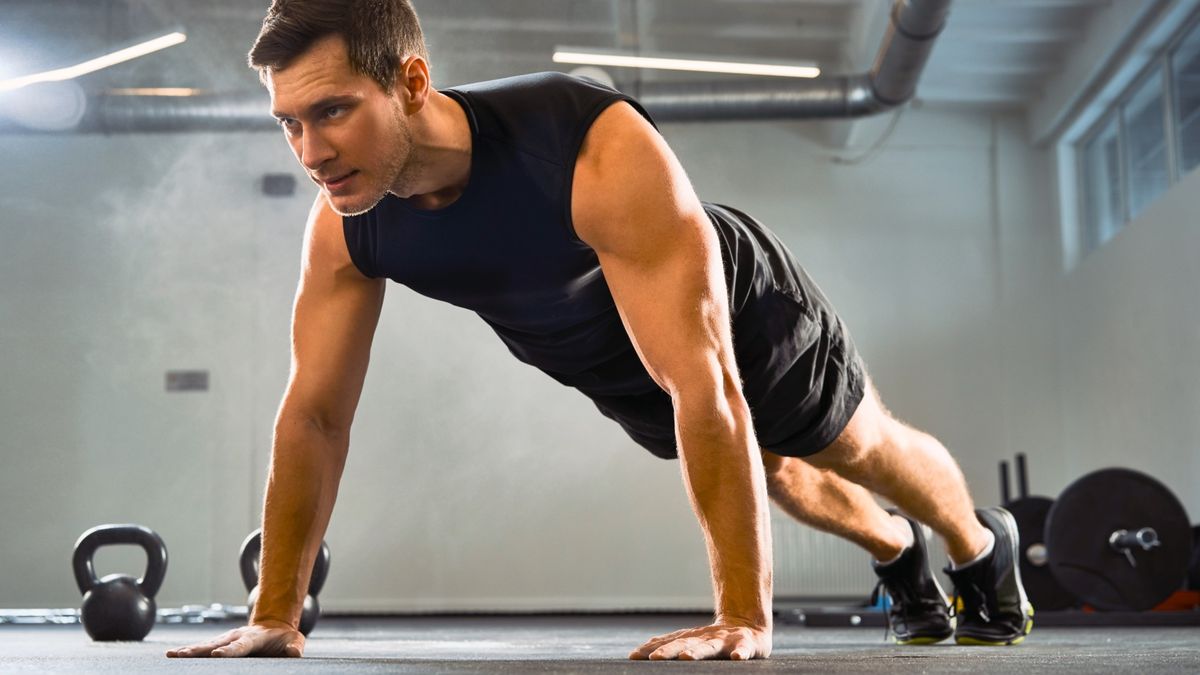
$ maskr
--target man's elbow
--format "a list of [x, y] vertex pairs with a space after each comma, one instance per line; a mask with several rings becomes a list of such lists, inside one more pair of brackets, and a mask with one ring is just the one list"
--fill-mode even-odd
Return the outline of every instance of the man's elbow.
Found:
[[750, 411], [735, 373], [728, 369], [721, 369], [709, 377], [694, 377], [681, 380], [672, 388], [671, 394], [681, 435], [694, 438], [724, 439], [743, 437], [749, 430], [752, 434]]
[[339, 441], [348, 437], [350, 430], [350, 420], [344, 420], [335, 415], [330, 414], [317, 410], [291, 411], [282, 412], [276, 420], [275, 433], [277, 437], [288, 434], [315, 435], [331, 441]]

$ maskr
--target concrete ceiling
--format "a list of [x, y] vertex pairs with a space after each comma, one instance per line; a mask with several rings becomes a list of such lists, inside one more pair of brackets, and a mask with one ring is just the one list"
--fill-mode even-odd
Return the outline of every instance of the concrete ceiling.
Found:
[[[416, 0], [430, 43], [437, 85], [447, 85], [546, 69], [570, 70], [550, 62], [557, 45], [782, 61], [814, 61], [830, 74], [868, 70], [887, 24], [890, 0]], [[176, 86], [229, 90], [257, 87], [255, 78], [244, 66], [245, 53], [256, 33], [267, 2], [261, 0], [5, 0], [0, 29], [0, 77], [66, 65], [180, 25], [190, 34], [185, 45], [83, 78], [84, 88]], [[926, 102], [985, 107], [1025, 108], [1033, 103], [1081, 36], [1092, 14], [1113, 2], [1143, 2], [1139, 0], [956, 0], [946, 30], [937, 43], [917, 95]], [[685, 79], [681, 73], [613, 72], [617, 81]]]

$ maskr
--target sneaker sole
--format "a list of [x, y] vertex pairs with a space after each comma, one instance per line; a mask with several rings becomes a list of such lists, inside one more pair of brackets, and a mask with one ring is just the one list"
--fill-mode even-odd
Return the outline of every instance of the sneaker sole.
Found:
[[1021, 644], [1032, 630], [1033, 624], [1033, 618], [1028, 618], [1024, 627], [1023, 633], [1009, 639], [1001, 641], [978, 638], [966, 636], [956, 636], [956, 643], [960, 645], [969, 646], [1008, 646]]
[[942, 642], [952, 636], [953, 631], [941, 636], [925, 636], [913, 638], [906, 640], [894, 639], [895, 644], [903, 646], [913, 646], [930, 645]]

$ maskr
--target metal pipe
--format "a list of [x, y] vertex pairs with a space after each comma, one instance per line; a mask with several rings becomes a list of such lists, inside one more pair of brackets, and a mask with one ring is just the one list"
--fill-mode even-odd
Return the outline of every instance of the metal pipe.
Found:
[[912, 97], [936, 39], [944, 28], [951, 0], [897, 0], [892, 9], [890, 23], [870, 75], [874, 93], [879, 101], [891, 107], [904, 103]]
[[871, 71], [858, 75], [821, 77], [810, 80], [781, 80], [728, 81], [705, 83], [647, 83], [636, 88], [635, 96], [657, 121], [700, 121], [777, 119], [848, 118], [872, 115], [903, 104], [912, 98], [936, 38], [944, 28], [952, 0], [896, 0], [891, 11], [891, 19]]
[[887, 108], [873, 93], [870, 81], [866, 75], [821, 78], [810, 80], [749, 80], [709, 83], [648, 83], [636, 88], [635, 96], [657, 122], [823, 118], [845, 118], [869, 115]]
[[252, 91], [237, 94], [178, 97], [107, 95], [97, 97], [96, 106], [85, 114], [81, 125], [89, 125], [93, 130], [108, 133], [189, 131], [194, 130], [217, 131], [251, 131], [278, 130], [278, 125], [269, 112], [269, 99], [264, 91]]
[[228, 94], [188, 96], [184, 97], [98, 94], [88, 97], [85, 110], [74, 125], [69, 128], [49, 127], [0, 117], [0, 133], [22, 132], [117, 133], [191, 132], [210, 131], [264, 131], [277, 129], [277, 124], [270, 115], [267, 94], [261, 90]]

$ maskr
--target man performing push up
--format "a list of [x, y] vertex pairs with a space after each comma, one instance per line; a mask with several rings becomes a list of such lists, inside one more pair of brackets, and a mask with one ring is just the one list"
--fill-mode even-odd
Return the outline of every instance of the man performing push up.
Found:
[[[685, 489], [705, 536], [715, 594], [713, 624], [652, 638], [629, 654], [634, 659], [766, 659], [772, 650], [772, 568], [768, 498], [802, 522], [865, 547], [892, 602], [889, 619], [896, 641], [1015, 645], [1030, 631], [1033, 611], [1019, 583], [1016, 523], [1002, 508], [975, 510], [959, 467], [937, 440], [894, 419], [881, 404], [846, 329], [824, 296], [776, 237], [744, 212], [699, 201], [675, 156], [637, 102], [605, 86], [559, 74], [538, 74], [435, 91], [418, 20], [408, 0], [274, 0], [249, 58], [271, 93], [273, 110], [298, 161], [321, 189], [310, 214], [294, 311], [292, 372], [277, 419], [265, 502], [260, 594], [249, 623], [205, 644], [169, 651], [168, 656], [301, 656], [305, 638], [296, 630], [309, 573], [332, 512], [387, 279], [475, 312], [492, 327], [516, 357], [586, 395], [638, 443], [659, 457], [680, 459]], [[959, 608], [955, 626], [929, 566], [920, 521], [945, 538]], [[878, 507], [872, 492], [897, 505], [904, 517]]]

